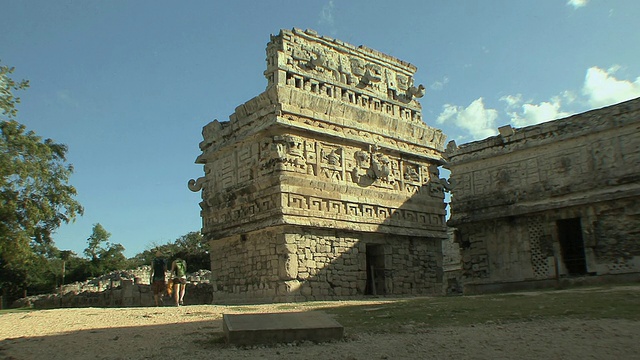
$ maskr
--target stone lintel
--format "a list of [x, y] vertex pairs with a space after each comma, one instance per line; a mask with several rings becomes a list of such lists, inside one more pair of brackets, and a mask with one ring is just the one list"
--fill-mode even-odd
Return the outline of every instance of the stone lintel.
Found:
[[274, 210], [270, 212], [268, 217], [261, 217], [260, 219], [250, 218], [246, 218], [228, 222], [215, 226], [215, 230], [210, 230], [206, 228], [202, 231], [207, 234], [208, 238], [213, 240], [222, 238], [233, 235], [243, 234], [262, 229], [275, 226], [284, 225], [286, 224], [280, 211]]
[[323, 218], [306, 216], [284, 215], [284, 223], [288, 225], [296, 225], [317, 228], [327, 228], [348, 231], [355, 231], [367, 233], [374, 233], [431, 238], [447, 238], [446, 229], [443, 225], [437, 225], [417, 224], [413, 222], [405, 221], [392, 221], [381, 223], [366, 223], [351, 221], [346, 219], [338, 220], [334, 220]]
[[[405, 221], [394, 221], [370, 223], [357, 223], [346, 218], [340, 220], [328, 219], [325, 217], [314, 217], [306, 215], [283, 215], [260, 221], [250, 220], [245, 222], [228, 224], [228, 226], [218, 226], [215, 231], [207, 232], [209, 240], [215, 240], [235, 235], [248, 233], [262, 229], [272, 227], [292, 225], [315, 228], [328, 228], [347, 231], [355, 231], [367, 233], [375, 233], [428, 238], [447, 238], [446, 228], [443, 224], [437, 225], [417, 224], [413, 222]], [[439, 216], [438, 219], [444, 219], [444, 216]]]

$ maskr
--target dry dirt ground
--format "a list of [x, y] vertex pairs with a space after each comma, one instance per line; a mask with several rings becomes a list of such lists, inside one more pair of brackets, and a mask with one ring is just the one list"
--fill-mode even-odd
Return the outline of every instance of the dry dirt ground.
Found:
[[[577, 320], [573, 319], [528, 321], [519, 323], [448, 327], [438, 327], [417, 333], [393, 334], [350, 334], [347, 328], [344, 341], [321, 344], [308, 343], [242, 348], [227, 346], [221, 343], [223, 313], [274, 312], [274, 305], [262, 305], [239, 308], [211, 305], [177, 307], [60, 309], [0, 314], [0, 360], [17, 359], [207, 359], [339, 359], [343, 360], [408, 359], [640, 359], [640, 321], [620, 320]], [[376, 301], [327, 302], [327, 306], [363, 304], [375, 305]]]

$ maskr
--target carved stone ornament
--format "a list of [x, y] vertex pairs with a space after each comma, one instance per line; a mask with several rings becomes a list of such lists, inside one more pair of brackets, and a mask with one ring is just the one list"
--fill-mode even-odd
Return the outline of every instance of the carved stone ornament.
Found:
[[388, 157], [383, 154], [377, 153], [371, 157], [371, 163], [372, 177], [375, 179], [380, 179], [387, 178], [391, 172], [390, 165], [390, 161]]
[[369, 152], [362, 151], [362, 150], [355, 152], [354, 157], [356, 161], [356, 166], [351, 171], [352, 181], [362, 186], [366, 186], [370, 185], [377, 180], [388, 181], [392, 171], [392, 166], [389, 157], [379, 152], [377, 145], [369, 145]]
[[188, 182], [188, 186], [189, 190], [193, 192], [197, 192], [201, 190], [203, 186], [206, 181], [205, 177], [201, 177], [196, 180], [192, 179], [191, 178]]
[[290, 135], [285, 135], [283, 136], [274, 136], [273, 143], [276, 148], [277, 157], [280, 162], [288, 166], [292, 166], [296, 169], [305, 169], [306, 163], [303, 154], [303, 140], [298, 137]]

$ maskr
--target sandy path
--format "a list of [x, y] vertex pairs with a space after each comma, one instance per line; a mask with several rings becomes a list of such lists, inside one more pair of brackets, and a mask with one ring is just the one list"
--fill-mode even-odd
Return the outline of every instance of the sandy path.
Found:
[[[171, 359], [341, 359], [346, 360], [367, 359], [601, 359], [640, 358], [640, 322], [623, 320], [546, 320], [507, 324], [487, 324], [464, 327], [442, 327], [414, 333], [408, 327], [407, 334], [349, 334], [347, 329], [347, 340], [328, 344], [316, 344], [310, 343], [241, 349], [224, 346], [214, 341], [222, 336], [222, 313], [236, 312], [233, 307], [199, 305], [195, 306], [148, 308], [92, 308], [44, 310], [0, 315], [0, 359]], [[272, 305], [251, 306], [251, 311], [262, 312], [275, 311]]]

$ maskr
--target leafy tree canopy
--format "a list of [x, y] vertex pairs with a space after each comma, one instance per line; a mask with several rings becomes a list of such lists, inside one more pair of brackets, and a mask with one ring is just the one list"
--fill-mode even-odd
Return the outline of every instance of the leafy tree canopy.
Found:
[[29, 85], [28, 81], [14, 81], [10, 76], [15, 69], [0, 65], [0, 273], [2, 280], [1, 286], [8, 284], [15, 286], [24, 284], [27, 280], [26, 275], [28, 267], [36, 261], [35, 257], [54, 257], [57, 251], [50, 236], [61, 224], [70, 222], [83, 213], [83, 207], [74, 199], [77, 190], [68, 183], [73, 170], [72, 166], [66, 164], [66, 145], [56, 143], [50, 139], [43, 139], [15, 120], [17, 113], [16, 105], [21, 100], [13, 95], [14, 91], [26, 89]]
[[199, 231], [193, 231], [186, 234], [178, 238], [173, 242], [169, 242], [162, 245], [154, 244], [148, 249], [138, 254], [130, 260], [131, 266], [149, 265], [155, 256], [156, 251], [160, 251], [166, 259], [170, 262], [178, 257], [186, 260], [188, 271], [191, 272], [203, 269], [210, 269], [211, 265], [209, 251], [209, 245], [202, 235]]
[[91, 273], [93, 277], [110, 271], [122, 269], [126, 264], [126, 258], [123, 253], [125, 249], [121, 244], [108, 242], [111, 235], [101, 224], [98, 223], [93, 225], [92, 233], [87, 240], [88, 247], [83, 252], [89, 259], [92, 265]]
[[84, 251], [85, 256], [92, 260], [97, 260], [101, 252], [104, 251], [103, 244], [108, 244], [108, 241], [111, 235], [101, 224], [97, 223], [92, 227], [92, 233], [87, 240], [88, 247]]
[[12, 92], [25, 89], [29, 87], [29, 80], [23, 80], [16, 83], [10, 76], [16, 68], [0, 65], [0, 110], [2, 110], [2, 115], [7, 117], [10, 119], [17, 115], [17, 110], [15, 105], [20, 103], [20, 98], [15, 96]]

